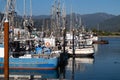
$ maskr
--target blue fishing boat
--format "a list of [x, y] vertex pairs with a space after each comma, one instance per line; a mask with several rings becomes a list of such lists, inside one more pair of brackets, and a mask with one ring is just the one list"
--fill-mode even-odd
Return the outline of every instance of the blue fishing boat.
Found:
[[[32, 37], [32, 32], [34, 32], [33, 22], [32, 19], [32, 15], [30, 16], [30, 20], [25, 17], [27, 17], [25, 14], [23, 24], [24, 30], [19, 29], [15, 29], [15, 27], [14, 26], [9, 24], [9, 26], [14, 27], [14, 31], [10, 31], [9, 35], [11, 35], [10, 39], [9, 40], [9, 68], [12, 69], [43, 69], [41, 70], [46, 69], [55, 69], [57, 68], [59, 63], [59, 59], [60, 55], [58, 50], [54, 51], [56, 50], [50, 49], [51, 48], [49, 47], [54, 48], [52, 47], [56, 45], [51, 43], [54, 42], [55, 44], [55, 39], [51, 38], [50, 39], [46, 39], [42, 40], [46, 43], [40, 46], [36, 45], [37, 44], [39, 43], [39, 39], [42, 38], [37, 36]], [[4, 46], [2, 43], [2, 46], [0, 48], [0, 68], [2, 68], [7, 65], [4, 65]], [[10, 22], [12, 24], [14, 20], [10, 20], [14, 18], [14, 15], [13, 15], [9, 18], [8, 19], [9, 13], [12, 11], [10, 10], [9, 12], [10, 6], [8, 5], [10, 3], [7, 3], [7, 5], [6, 5], [8, 9], [7, 8], [5, 16], [6, 22]], [[36, 52], [26, 52], [28, 53], [24, 52], [27, 50], [31, 50], [32, 49]], [[8, 1], [6, 2], [11, 2], [12, 5], [13, 1]], [[24, 4], [24, 8], [25, 10], [25, 6]], [[5, 33], [8, 31], [6, 30], [7, 31], [3, 33]], [[12, 32], [14, 32], [14, 35], [13, 34]], [[17, 35], [17, 36], [13, 36], [15, 35]], [[25, 11], [24, 13], [26, 14]], [[12, 12], [14, 12], [13, 10]], [[5, 38], [3, 39], [5, 40]], [[3, 42], [5, 43], [5, 41]], [[25, 2], [24, 3], [25, 5]], [[49, 42], [46, 42], [47, 41]]]
[[[56, 69], [57, 67], [58, 62], [58, 58], [48, 58], [50, 59], [44, 58], [9, 58], [9, 68], [12, 69], [43, 69], [47, 70]], [[4, 66], [4, 58], [0, 58], [0, 68], [3, 68]]]
[[[46, 48], [42, 48], [42, 49], [46, 49], [47, 50], [42, 53], [38, 53], [39, 48], [38, 50], [37, 48], [39, 47], [36, 47], [35, 51], [36, 49], [36, 52], [34, 53], [28, 53], [21, 56], [16, 56], [18, 57], [13, 56], [13, 54], [9, 54], [9, 68], [12, 69], [39, 69], [40, 71], [40, 69], [44, 70], [42, 69], [49, 70], [56, 69], [58, 66], [59, 58], [59, 54], [55, 53], [51, 53], [53, 52], [51, 51], [50, 50]], [[3, 68], [4, 66], [4, 52], [1, 53], [1, 51], [0, 52], [1, 56], [0, 54], [0, 68]], [[1, 45], [0, 47], [0, 51], [1, 50], [5, 49], [3, 48], [5, 47]], [[16, 55], [19, 53], [14, 53], [14, 55]]]

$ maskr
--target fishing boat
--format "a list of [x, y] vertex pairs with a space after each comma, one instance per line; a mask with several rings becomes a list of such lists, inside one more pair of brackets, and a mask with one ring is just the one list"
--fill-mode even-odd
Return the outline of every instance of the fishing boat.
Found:
[[0, 57], [4, 57], [4, 48], [3, 44], [0, 44]]
[[109, 41], [107, 40], [100, 40], [96, 41], [93, 41], [93, 44], [109, 44]]
[[[79, 48], [80, 47], [75, 47], [75, 55], [80, 56], [92, 56], [94, 53], [94, 47], [92, 46], [86, 46]], [[72, 55], [73, 53], [73, 49], [72, 48], [70, 49], [71, 48], [67, 49], [69, 54]]]
[[[35, 43], [34, 39], [36, 38], [32, 38], [33, 43], [32, 43], [35, 47], [34, 46], [34, 51], [35, 52], [31, 51], [27, 53], [23, 51], [26, 50], [26, 47], [24, 49], [25, 43], [21, 49], [21, 44], [20, 46], [21, 42], [25, 41], [24, 42], [28, 41], [26, 40], [27, 39], [25, 38], [30, 39], [30, 33], [33, 27], [31, 20], [31, 18], [32, 14], [30, 17], [30, 20], [26, 19], [26, 16], [25, 16], [23, 24], [26, 32], [27, 34], [27, 38], [26, 36], [23, 38], [20, 37], [23, 36], [21, 37], [25, 36], [20, 34], [21, 33], [19, 29], [17, 36], [19, 38], [15, 38], [15, 32], [13, 35], [12, 31], [13, 33], [14, 31], [15, 30], [11, 31], [12, 36], [14, 36], [9, 38], [11, 38], [11, 42], [9, 40], [9, 43], [16, 43], [17, 42], [16, 46], [12, 46], [14, 45], [10, 46], [9, 47], [9, 68], [12, 69], [36, 69], [49, 70], [56, 69], [58, 67], [59, 61], [59, 54], [58, 54], [54, 52], [53, 51], [52, 49], [48, 48], [47, 47], [43, 45], [40, 47], [39, 47], [34, 44]], [[1, 69], [4, 68], [5, 64], [4, 66], [4, 53], [5, 45], [3, 44], [1, 44], [0, 49], [0, 67]], [[8, 14], [9, 16], [8, 11], [11, 11], [11, 8], [9, 7], [13, 5], [10, 5], [7, 7], [8, 9], [6, 10], [5, 19], [8, 21], [9, 20], [10, 23], [13, 23], [14, 19], [13, 21], [10, 21], [12, 19], [8, 19]], [[10, 4], [14, 3], [13, 1], [7, 1], [7, 5]], [[41, 53], [38, 52], [39, 49], [36, 48], [41, 48]], [[12, 26], [13, 28], [13, 25], [10, 25], [9, 23], [10, 28]], [[12, 17], [13, 19], [13, 14], [10, 18]], [[10, 50], [11, 47], [12, 47], [12, 50]], [[22, 52], [21, 54], [21, 50], [23, 50]], [[10, 33], [8, 34], [9, 36], [10, 34]], [[12, 9], [14, 10], [16, 9]], [[12, 13], [13, 12], [14, 12], [13, 10]]]
[[[82, 56], [92, 56], [94, 53], [94, 46], [92, 44], [92, 40], [88, 39], [81, 39], [80, 37], [76, 36], [74, 38], [74, 49], [75, 53], [74, 51], [75, 55]], [[67, 34], [67, 47], [66, 48], [69, 54], [72, 55], [73, 53], [73, 40], [72, 42], [73, 35], [70, 34], [69, 37]]]
[[[59, 55], [57, 55], [53, 53], [46, 51], [45, 51], [43, 55], [42, 53], [40, 54], [33, 53], [25, 54], [21, 56], [14, 57], [11, 52], [11, 54], [9, 54], [9, 68], [12, 69], [40, 69], [44, 70], [42, 69], [49, 70], [56, 69], [58, 67]], [[2, 44], [0, 47], [0, 68], [3, 68], [4, 66], [4, 47]], [[16, 53], [16, 55], [19, 54], [21, 53]]]
[[[16, 49], [15, 46], [12, 46], [13, 50], [11, 51], [9, 47], [9, 68], [12, 69], [38, 69], [47, 70], [56, 69], [58, 67], [60, 54], [58, 54], [60, 53], [53, 50], [46, 46], [42, 45], [35, 45], [34, 50], [35, 51], [28, 51], [26, 54], [27, 49], [26, 51], [26, 48], [22, 48], [20, 47], [21, 41], [13, 41], [18, 43], [17, 44], [16, 47], [17, 45]], [[0, 44], [0, 68], [4, 68], [4, 44]], [[32, 41], [31, 39], [30, 41]], [[24, 46], [26, 46], [25, 44]]]
[[[34, 69], [45, 70], [49, 70], [56, 69], [58, 67], [60, 54], [57, 52], [56, 52], [49, 48], [49, 45], [47, 44], [46, 43], [48, 42], [52, 42], [47, 40], [48, 41], [44, 44], [46, 44], [47, 45], [39, 45], [37, 41], [33, 39], [23, 39], [19, 38], [16, 40], [15, 38], [14, 41], [11, 46], [9, 46], [10, 48], [9, 49], [9, 68], [12, 69]], [[4, 44], [0, 44], [0, 67], [1, 69], [4, 68]], [[34, 44], [33, 50], [34, 48], [34, 51], [30, 51], [26, 53], [26, 51], [29, 51], [26, 49], [26, 45], [29, 45], [25, 43], [27, 42], [32, 43], [33, 46]], [[52, 43], [50, 43], [50, 46], [51, 46]], [[13, 49], [11, 50], [10, 50], [11, 47]]]

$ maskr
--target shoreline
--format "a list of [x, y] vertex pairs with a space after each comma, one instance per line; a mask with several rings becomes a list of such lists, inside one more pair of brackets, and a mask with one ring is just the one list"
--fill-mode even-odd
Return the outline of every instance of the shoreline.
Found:
[[120, 37], [120, 36], [97, 36], [100, 37]]

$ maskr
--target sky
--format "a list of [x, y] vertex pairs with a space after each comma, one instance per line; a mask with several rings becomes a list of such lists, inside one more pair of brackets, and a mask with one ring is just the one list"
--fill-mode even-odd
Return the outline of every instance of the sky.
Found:
[[[66, 8], [66, 13], [68, 14], [72, 12], [78, 13], [81, 14], [90, 14], [100, 12], [104, 12], [110, 14], [116, 15], [120, 15], [120, 0], [60, 0], [61, 4], [61, 8], [64, 4]], [[55, 0], [32, 0], [32, 15], [50, 15], [51, 13], [52, 5], [53, 5]], [[24, 7], [23, 7], [24, 5], [23, 4], [24, 0], [16, 0], [16, 11], [18, 14], [23, 15], [24, 13]], [[30, 13], [30, 0], [26, 0], [26, 14], [29, 15]], [[5, 7], [6, 0], [0, 0], [0, 11], [4, 11], [4, 7]]]

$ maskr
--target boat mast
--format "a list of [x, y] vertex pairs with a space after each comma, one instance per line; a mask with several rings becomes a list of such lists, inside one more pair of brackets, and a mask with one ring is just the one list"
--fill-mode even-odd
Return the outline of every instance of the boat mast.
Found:
[[62, 21], [63, 25], [62, 23], [63, 26], [61, 27], [66, 28], [66, 12], [65, 5], [63, 3], [62, 12]]
[[59, 34], [60, 30], [60, 16], [61, 18], [60, 13], [60, 0], [58, 1], [55, 0], [54, 3], [54, 5], [52, 7], [52, 13], [51, 22], [51, 26], [53, 29], [52, 30], [52, 34], [57, 37], [59, 37], [60, 33]]
[[[60, 0], [58, 0], [58, 4], [57, 11], [57, 24], [59, 33], [60, 35], [60, 28], [61, 30], [60, 23], [60, 16], [61, 18], [60, 12], [61, 14], [60, 9]], [[60, 36], [59, 34], [58, 36]]]
[[80, 16], [79, 18], [78, 31], [80, 33], [84, 33], [85, 31], [84, 26], [82, 20], [82, 18]]
[[24, 19], [25, 21], [27, 17], [26, 16], [26, 0], [24, 0], [24, 4], [23, 2], [24, 6]]
[[54, 15], [53, 17], [54, 13], [54, 5], [52, 5], [51, 14], [51, 27], [50, 25], [51, 29], [50, 27], [51, 34], [50, 32], [51, 35], [49, 36], [53, 36], [54, 30], [55, 32], [54, 27]]
[[31, 33], [33, 29], [33, 25], [32, 14], [32, 1], [30, 0], [30, 14], [29, 18], [27, 18], [26, 11], [26, 0], [24, 0], [24, 15], [23, 19], [24, 17], [23, 25], [26, 32], [27, 30], [26, 35], [29, 35], [27, 36], [31, 37]]
[[51, 17], [51, 36], [55, 36], [57, 28], [56, 30], [56, 0], [55, 1], [53, 5], [52, 4]]
[[7, 9], [8, 13], [6, 13], [6, 17], [10, 16], [9, 17], [9, 22], [10, 30], [8, 31], [12, 32], [10, 34], [10, 40], [12, 40], [13, 42], [14, 38], [14, 31], [15, 23], [14, 25], [15, 20], [14, 19], [16, 14], [15, 9], [16, 0], [8, 0], [7, 5]]
[[27, 27], [28, 22], [26, 14], [26, 0], [24, 0], [23, 5], [24, 3], [23, 15], [23, 20], [24, 18], [23, 25], [23, 29], [27, 30], [26, 29], [26, 25]]
[[[0, 24], [0, 32], [1, 30], [0, 35], [1, 35], [4, 30], [3, 27], [4, 29], [4, 25], [3, 25], [6, 18], [6, 15], [8, 15], [8, 13], [6, 13], [8, 9], [8, 6], [7, 8], [8, 4], [7, 6], [5, 6], [6, 10], [5, 8], [5, 13], [3, 15], [3, 19], [1, 15], [0, 17], [0, 21], [1, 19]], [[7, 0], [7, 5], [8, 3], [8, 2]], [[2, 2], [1, 1], [1, 3], [2, 3]]]
[[57, 33], [56, 31], [57, 34], [57, 37], [61, 36], [60, 35], [60, 31], [61, 27], [60, 26], [61, 22], [60, 21], [61, 17], [60, 12], [61, 14], [60, 9], [60, 0], [58, 0], [57, 2], [56, 0], [55, 7], [56, 12], [55, 10], [56, 14], [56, 22], [57, 26], [56, 24], [57, 29]]
[[32, 18], [32, 1], [30, 0], [30, 18]]
[[30, 17], [29, 22], [31, 27], [33, 27], [34, 23], [32, 19], [32, 0], [30, 0]]
[[73, 17], [72, 12], [72, 4], [71, 6], [71, 10], [70, 21], [70, 34], [73, 28], [73, 23], [72, 18], [73, 20], [72, 15]]

